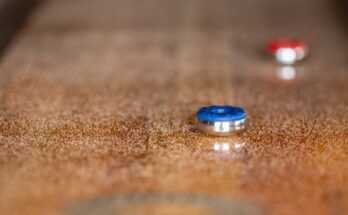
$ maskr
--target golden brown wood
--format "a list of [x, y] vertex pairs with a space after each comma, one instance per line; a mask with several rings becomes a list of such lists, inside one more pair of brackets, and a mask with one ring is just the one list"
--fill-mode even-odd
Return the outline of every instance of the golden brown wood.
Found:
[[[4, 57], [0, 69], [0, 185], [0, 214], [64, 214], [81, 201], [112, 195], [147, 193], [205, 196], [243, 202], [251, 207], [259, 206], [268, 214], [343, 214], [348, 212], [348, 107], [348, 54], [347, 35], [329, 1], [309, 0], [302, 1], [284, 0], [242, 1], [212, 0], [129, 0], [125, 1], [103, 0], [57, 0], [45, 2], [37, 12]], [[206, 137], [194, 130], [195, 112], [201, 105], [226, 104], [244, 106], [249, 114], [249, 127], [244, 136], [227, 138]], [[266, 40], [281, 36], [301, 38], [309, 43], [312, 53], [307, 60], [295, 66], [298, 75], [295, 80], [287, 81], [277, 78], [276, 72], [281, 68], [262, 52]], [[167, 202], [159, 205], [137, 205], [135, 209], [128, 205], [121, 209], [127, 214], [131, 210], [164, 214], [184, 214], [183, 208], [193, 214], [214, 214], [213, 208], [200, 208], [188, 203], [181, 207]], [[213, 151], [214, 144], [246, 144], [242, 147], [224, 153]]]

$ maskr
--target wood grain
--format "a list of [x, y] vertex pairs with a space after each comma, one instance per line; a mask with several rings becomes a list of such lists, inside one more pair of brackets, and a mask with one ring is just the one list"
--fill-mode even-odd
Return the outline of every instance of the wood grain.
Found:
[[[66, 213], [79, 202], [107, 196], [141, 193], [170, 193], [178, 195], [188, 194], [243, 202], [252, 207], [260, 207], [267, 214], [343, 214], [348, 212], [348, 109], [347, 34], [330, 1], [318, 0], [293, 1], [289, 0], [236, 1], [224, 0], [149, 0], [145, 1], [83, 0], [51, 0], [42, 4], [3, 58], [0, 68], [0, 208], [1, 214], [57, 214]], [[211, 104], [228, 104], [245, 107], [249, 115], [248, 130], [244, 135], [230, 138], [216, 138], [204, 136], [195, 130], [195, 112], [199, 107]], [[270, 39], [283, 36], [301, 38], [309, 43], [311, 50], [309, 58], [289, 69], [296, 72], [296, 78], [289, 80], [280, 79], [281, 67], [263, 53], [264, 44]], [[232, 148], [227, 152], [213, 151], [214, 145], [227, 144]], [[176, 210], [171, 204], [159, 206], [162, 215]], [[188, 211], [199, 214], [203, 211], [187, 204]]]

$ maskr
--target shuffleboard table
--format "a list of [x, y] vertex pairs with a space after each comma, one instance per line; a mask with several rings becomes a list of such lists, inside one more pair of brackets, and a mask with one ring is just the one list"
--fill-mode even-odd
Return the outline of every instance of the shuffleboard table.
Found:
[[[348, 214], [348, 31], [344, 16], [346, 10], [339, 1], [319, 0], [258, 0], [97, 0], [42, 0], [1, 55], [0, 72], [0, 214], [126, 214], [130, 215], [225, 214], [306, 214], [325, 215]], [[243, 133], [226, 137], [216, 137], [203, 134], [196, 130], [196, 112], [201, 106], [225, 104], [243, 107], [248, 113], [247, 130]], [[273, 58], [265, 53], [264, 46], [270, 39], [282, 37], [298, 38], [307, 42], [311, 50], [308, 58], [293, 65], [285, 66], [275, 62]]]

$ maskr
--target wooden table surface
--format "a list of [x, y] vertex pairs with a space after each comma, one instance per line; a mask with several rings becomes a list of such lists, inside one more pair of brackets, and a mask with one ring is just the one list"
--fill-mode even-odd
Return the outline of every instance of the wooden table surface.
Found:
[[[122, 0], [51, 0], [42, 3], [0, 60], [0, 214], [271, 214], [346, 214], [348, 210], [348, 33], [333, 1], [317, 0], [296, 1], [292, 0], [215, 0]], [[248, 111], [248, 129], [243, 135], [227, 138], [216, 138], [203, 135], [195, 130], [195, 112], [199, 107], [213, 104], [225, 104], [243, 106]], [[266, 41], [278, 37], [294, 37], [304, 39], [312, 47], [308, 59], [292, 67], [283, 67], [265, 54], [263, 49]]]

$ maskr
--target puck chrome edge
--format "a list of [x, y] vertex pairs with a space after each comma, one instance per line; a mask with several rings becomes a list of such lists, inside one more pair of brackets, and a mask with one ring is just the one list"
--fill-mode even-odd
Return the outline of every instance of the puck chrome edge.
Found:
[[235, 134], [237, 134], [246, 130], [246, 119], [239, 120], [235, 121], [221, 121], [211, 122], [201, 121], [197, 118], [197, 128], [203, 133], [208, 134], [214, 136], [229, 136]]

